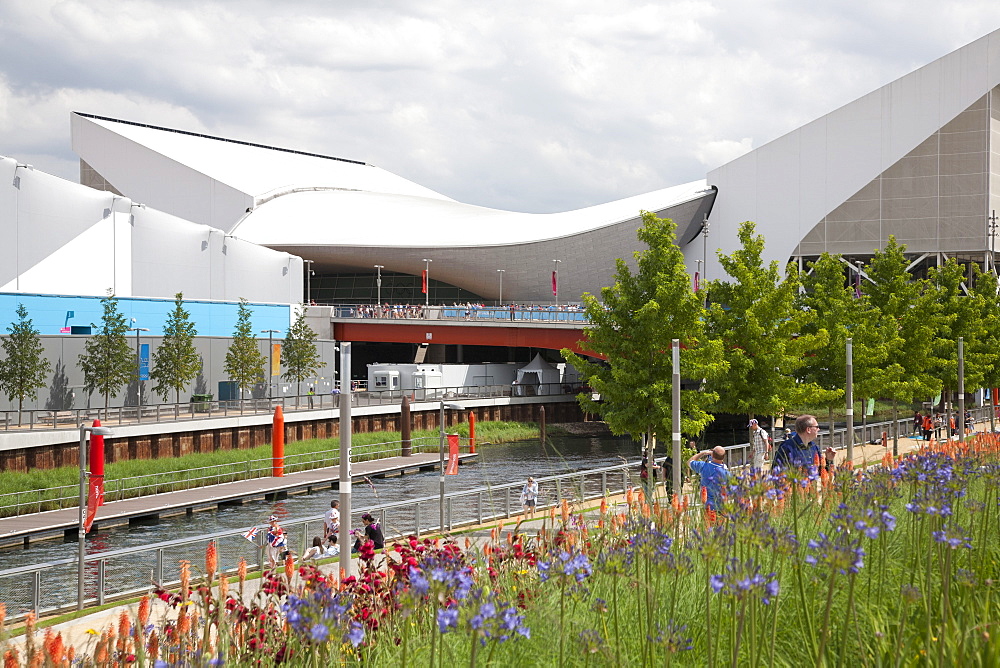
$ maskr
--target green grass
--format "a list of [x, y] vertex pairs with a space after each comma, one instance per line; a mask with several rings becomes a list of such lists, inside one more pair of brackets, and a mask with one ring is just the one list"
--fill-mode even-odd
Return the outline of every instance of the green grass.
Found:
[[[180, 457], [116, 462], [107, 464], [105, 484], [107, 501], [231, 481], [269, 474], [271, 445], [267, 444], [250, 449], [191, 454]], [[77, 467], [61, 467], [55, 469], [35, 470], [24, 473], [10, 472], [0, 477], [0, 505], [9, 506], [16, 500], [3, 494], [18, 494], [20, 503], [30, 503], [29, 512], [76, 506], [79, 472]], [[287, 444], [285, 448], [285, 473], [337, 465], [339, 461], [339, 438], [308, 440]], [[372, 432], [352, 434], [352, 451], [354, 462], [401, 455], [400, 432]], [[478, 422], [477, 427], [477, 443], [481, 445], [537, 438], [539, 429], [532, 423], [498, 422]], [[440, 434], [437, 429], [413, 431], [412, 435], [414, 450], [428, 449], [437, 450]], [[468, 435], [468, 423], [461, 423], [452, 429], [465, 439]], [[0, 508], [0, 517], [15, 514], [11, 508]], [[116, 491], [125, 483], [134, 488], [124, 492]], [[136, 486], [139, 479], [149, 484]]]

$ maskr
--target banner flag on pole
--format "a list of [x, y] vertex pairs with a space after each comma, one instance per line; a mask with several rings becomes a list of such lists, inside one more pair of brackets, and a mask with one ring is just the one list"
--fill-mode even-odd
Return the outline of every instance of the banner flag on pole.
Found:
[[281, 363], [281, 356], [282, 344], [276, 343], [272, 345], [272, 353], [271, 376], [276, 376], [280, 375]]
[[557, 271], [552, 271], [552, 288], [553, 296], [558, 296]]
[[428, 290], [428, 284], [427, 269], [422, 270], [422, 290], [421, 290], [423, 294], [427, 294]]
[[458, 475], [459, 455], [459, 438], [458, 434], [447, 434], [448, 448], [448, 460], [445, 475]]
[[694, 275], [693, 286], [694, 292], [698, 292], [700, 288], [700, 279], [699, 272], [696, 271]]
[[259, 528], [255, 526], [243, 534], [243, 537], [249, 541], [255, 542], [255, 538], [259, 532]]
[[99, 506], [103, 505], [104, 491], [104, 476], [91, 474], [89, 478], [89, 482], [87, 504], [87, 512], [84, 524], [85, 533], [89, 532], [96, 517], [96, 513]]

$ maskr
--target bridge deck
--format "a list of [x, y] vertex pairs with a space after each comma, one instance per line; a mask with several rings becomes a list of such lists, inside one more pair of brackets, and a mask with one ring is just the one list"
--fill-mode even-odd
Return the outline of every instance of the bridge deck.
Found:
[[[95, 525], [107, 526], [127, 522], [132, 519], [187, 512], [255, 499], [307, 491], [324, 486], [335, 487], [339, 481], [339, 465], [288, 474], [282, 477], [266, 477], [195, 488], [107, 503], [99, 509]], [[9, 545], [23, 542], [26, 546], [31, 539], [49, 538], [75, 531], [78, 526], [79, 509], [75, 507], [0, 519], [0, 545]], [[414, 454], [352, 463], [352, 480], [398, 474], [419, 469], [438, 468], [439, 452]], [[459, 454], [460, 461], [477, 457], [477, 454]]]

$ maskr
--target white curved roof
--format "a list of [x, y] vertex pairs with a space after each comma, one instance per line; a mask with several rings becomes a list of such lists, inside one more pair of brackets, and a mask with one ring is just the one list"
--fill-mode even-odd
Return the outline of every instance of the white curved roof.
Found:
[[263, 245], [302, 246], [453, 247], [508, 245], [548, 240], [574, 235], [635, 218], [640, 210], [655, 211], [703, 197], [707, 186], [703, 179], [689, 183], [574, 211], [545, 214], [531, 214], [498, 210], [446, 200], [389, 193], [331, 189], [292, 193], [274, 198], [257, 207], [231, 230], [232, 235]]

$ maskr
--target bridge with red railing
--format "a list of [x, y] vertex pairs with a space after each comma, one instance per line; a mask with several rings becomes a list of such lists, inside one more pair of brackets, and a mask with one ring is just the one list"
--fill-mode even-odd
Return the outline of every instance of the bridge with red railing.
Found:
[[594, 354], [586, 349], [584, 330], [588, 323], [583, 311], [575, 307], [539, 307], [535, 308], [456, 306], [417, 306], [337, 305], [326, 307], [310, 307], [311, 314], [318, 309], [328, 309], [333, 329], [333, 338], [339, 341], [454, 345], [458, 344], [506, 347], [529, 347], [559, 350], [566, 348], [582, 354]]

